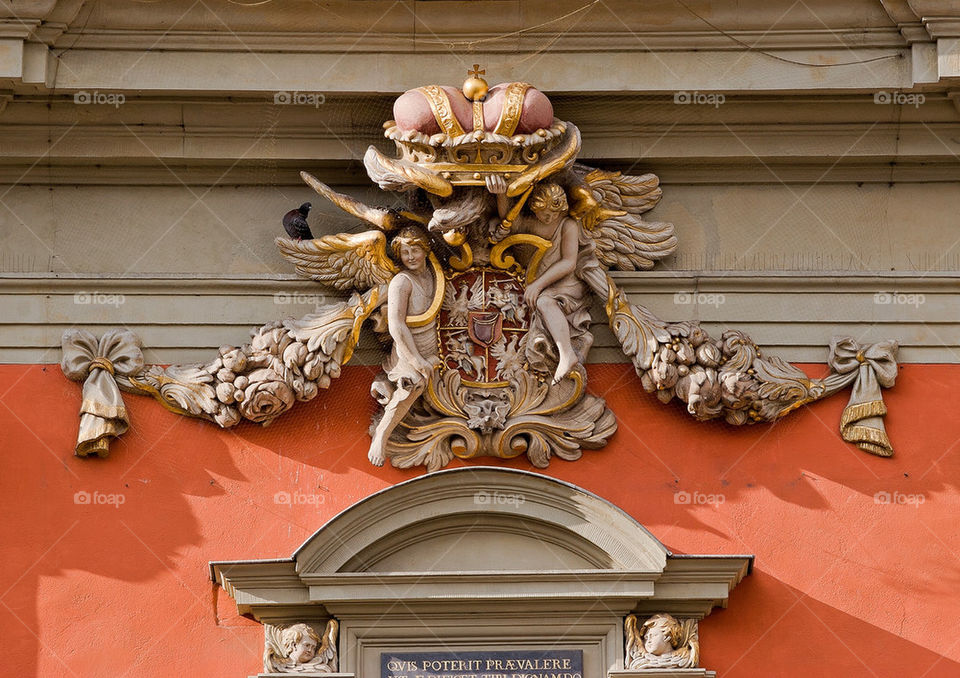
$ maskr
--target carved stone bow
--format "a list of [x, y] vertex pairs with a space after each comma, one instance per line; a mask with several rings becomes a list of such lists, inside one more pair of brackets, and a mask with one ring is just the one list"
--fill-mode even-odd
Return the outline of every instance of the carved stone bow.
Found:
[[128, 430], [128, 416], [114, 375], [134, 376], [143, 369], [144, 362], [139, 338], [128, 330], [109, 330], [98, 340], [89, 331], [72, 329], [66, 331], [62, 338], [63, 356], [61, 362], [62, 372], [71, 380], [83, 382], [79, 432], [75, 452], [79, 457], [94, 453], [105, 458], [109, 453], [109, 437], [118, 437]]
[[889, 340], [862, 347], [851, 337], [836, 337], [831, 340], [828, 364], [839, 375], [850, 375], [853, 387], [850, 399], [842, 415], [840, 429], [843, 438], [870, 453], [887, 457], [892, 456], [893, 449], [885, 431], [882, 418], [887, 412], [881, 393], [880, 387], [888, 388], [893, 386], [898, 372], [896, 357], [898, 346], [896, 341]]

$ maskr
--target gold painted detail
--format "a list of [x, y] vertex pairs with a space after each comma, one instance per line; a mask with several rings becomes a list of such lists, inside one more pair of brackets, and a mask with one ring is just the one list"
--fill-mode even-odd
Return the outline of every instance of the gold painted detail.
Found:
[[436, 369], [428, 382], [426, 392], [426, 396], [433, 406], [441, 413], [447, 416], [456, 417], [461, 417], [465, 415], [458, 402], [452, 401], [448, 398], [439, 398], [436, 386], [438, 382]]
[[480, 382], [463, 379], [461, 383], [467, 387], [484, 389], [501, 388], [509, 386], [510, 382], [506, 381], [490, 382]]
[[460, 246], [466, 242], [467, 237], [464, 231], [458, 229], [454, 229], [443, 232], [443, 238], [446, 243], [452, 246]]
[[549, 240], [532, 234], [512, 234], [503, 239], [490, 249], [490, 261], [493, 266], [505, 270], [511, 270], [519, 274], [524, 272], [524, 267], [519, 264], [513, 255], [506, 254], [506, 250], [516, 245], [526, 245], [533, 246], [536, 250], [525, 270], [525, 280], [528, 285], [536, 278], [538, 267], [546, 252], [552, 245]]
[[483, 102], [479, 100], [475, 100], [472, 104], [473, 118], [473, 129], [476, 131], [482, 131], [485, 129], [483, 105]]
[[499, 119], [494, 133], [506, 136], [513, 136], [519, 124], [527, 90], [532, 86], [528, 83], [520, 82], [515, 82], [508, 85], [504, 94], [504, 100]]
[[348, 195], [337, 192], [307, 172], [301, 170], [300, 175], [303, 181], [313, 188], [316, 192], [346, 212], [385, 231], [392, 231], [398, 226], [398, 222], [394, 214], [385, 209], [370, 207], [360, 202]]
[[[549, 128], [540, 129], [530, 134], [516, 134], [509, 137], [477, 128], [466, 134], [451, 135], [443, 131], [433, 135], [401, 129], [391, 120], [384, 135], [395, 142], [399, 158], [397, 162], [404, 162], [434, 173], [440, 178], [458, 186], [484, 186], [486, 175], [493, 172], [507, 174], [511, 179], [555, 157], [554, 150], [569, 140], [575, 129], [573, 125], [555, 119]], [[473, 109], [474, 126], [486, 126], [478, 102]], [[368, 157], [365, 162], [370, 170], [370, 163]], [[378, 164], [385, 167], [384, 163], [378, 159]]]
[[[628, 216], [628, 212], [618, 209], [610, 209], [599, 204], [593, 195], [592, 190], [585, 184], [573, 186], [569, 191], [571, 203], [570, 215], [581, 222], [588, 231], [593, 231], [599, 223], [611, 218]], [[584, 180], [589, 182], [591, 176], [596, 173], [591, 172]]]
[[416, 88], [425, 97], [442, 132], [452, 136], [462, 136], [465, 132], [453, 112], [447, 94], [441, 87], [433, 85]]
[[[584, 374], [582, 366], [580, 366], [569, 373], [568, 377], [573, 383], [573, 387], [566, 401], [550, 405], [534, 411], [529, 412], [530, 415], [545, 416], [555, 414], [566, 410], [573, 406], [583, 395], [585, 388]], [[564, 385], [563, 381], [560, 385]]]
[[840, 428], [841, 434], [844, 440], [855, 444], [863, 450], [878, 456], [889, 457], [893, 455], [893, 448], [885, 431], [881, 428], [862, 425], [862, 420], [874, 417], [883, 417], [888, 411], [883, 400], [874, 400], [866, 402], [848, 405], [844, 410], [841, 417]]
[[566, 168], [574, 162], [581, 147], [581, 138], [578, 129], [571, 124], [564, 139], [551, 151], [536, 162], [508, 185], [507, 196], [514, 197], [524, 192], [538, 182]]
[[481, 76], [485, 74], [485, 69], [480, 69], [479, 64], [474, 64], [472, 70], [468, 70], [468, 79], [463, 83], [461, 91], [468, 100], [475, 101], [480, 101], [485, 97], [488, 91], [488, 84]]
[[469, 244], [464, 242], [459, 245], [460, 250], [460, 254], [451, 256], [448, 261], [450, 267], [456, 271], [465, 271], [471, 267], [473, 263], [473, 255], [472, 250]]
[[475, 172], [479, 171], [486, 172], [493, 170], [497, 172], [521, 172], [528, 169], [528, 165], [518, 164], [499, 165], [493, 167], [488, 163], [454, 163], [433, 163], [429, 165], [432, 170], [440, 171], [463, 172]]
[[[507, 459], [525, 454], [535, 467], [546, 468], [553, 456], [572, 461], [580, 457], [583, 449], [594, 449], [603, 445], [616, 429], [615, 416], [598, 398], [582, 391], [582, 376], [576, 371], [558, 385], [545, 384], [526, 371], [521, 371], [505, 386], [480, 389], [469, 385], [456, 370], [449, 370], [439, 376], [435, 372], [428, 384], [423, 397], [424, 411], [412, 410], [388, 442], [386, 454], [396, 468], [407, 468], [422, 465], [432, 472], [446, 466], [453, 458], [470, 459], [485, 456]], [[469, 398], [505, 398], [509, 401], [509, 410], [502, 425], [485, 432], [467, 426]], [[581, 397], [571, 398], [571, 388]]]
[[453, 192], [453, 185], [438, 173], [430, 170], [427, 165], [421, 166], [414, 161], [388, 158], [371, 145], [365, 154], [364, 159], [364, 164], [369, 174], [386, 178], [390, 185], [398, 185], [401, 178], [406, 181], [435, 195], [448, 198]]
[[502, 220], [497, 233], [498, 237], [509, 232], [522, 209], [532, 192], [534, 187], [532, 185], [528, 190], [521, 195]]
[[359, 339], [363, 324], [380, 304], [380, 294], [381, 288], [377, 287], [370, 290], [365, 301], [363, 297], [354, 311], [354, 322], [349, 341], [345, 347], [342, 360], [345, 365], [351, 359]]
[[88, 370], [89, 371], [96, 369], [102, 369], [108, 372], [112, 376], [116, 373], [112, 362], [108, 359], [104, 357], [94, 357], [91, 361]]
[[183, 416], [190, 416], [195, 417], [202, 416], [201, 414], [189, 411], [181, 408], [175, 405], [161, 392], [161, 388], [169, 384], [178, 384], [173, 380], [161, 376], [156, 379], [158, 387], [155, 387], [146, 381], [133, 376], [129, 377], [128, 381], [135, 391], [150, 395], [166, 409], [171, 412]]
[[276, 238], [275, 243], [283, 256], [296, 266], [297, 273], [340, 290], [352, 289], [361, 290], [388, 283], [399, 270], [395, 262], [387, 255], [387, 237], [381, 230], [370, 230], [357, 233], [341, 233], [323, 236], [312, 240], [297, 241], [285, 238]]
[[443, 271], [440, 263], [436, 256], [431, 252], [427, 258], [434, 272], [435, 282], [435, 287], [434, 296], [430, 306], [424, 313], [416, 315], [408, 315], [406, 318], [407, 325], [411, 327], [421, 327], [426, 325], [433, 321], [439, 312], [443, 302], [445, 285], [445, 281]]

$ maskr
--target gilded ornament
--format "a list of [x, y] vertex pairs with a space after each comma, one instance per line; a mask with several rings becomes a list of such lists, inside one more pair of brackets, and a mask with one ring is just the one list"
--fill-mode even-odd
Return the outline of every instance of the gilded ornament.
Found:
[[[467, 99], [473, 102], [481, 102], [487, 93], [489, 88], [488, 83], [480, 76], [485, 74], [485, 70], [479, 69], [479, 64], [474, 64], [473, 69], [468, 72], [468, 77], [462, 85], [462, 92]], [[484, 129], [481, 126], [474, 129]]]
[[[573, 461], [585, 450], [601, 448], [616, 430], [616, 419], [603, 400], [588, 393], [585, 364], [592, 344], [590, 307], [594, 298], [603, 305], [611, 330], [639, 376], [642, 387], [665, 403], [675, 399], [697, 420], [723, 419], [733, 425], [772, 421], [850, 385], [853, 392], [841, 420], [842, 437], [874, 455], [888, 456], [894, 452], [884, 429], [881, 388], [893, 387], [897, 373], [896, 341], [860, 346], [851, 338], [836, 338], [830, 346], [830, 375], [817, 380], [775, 356], [764, 356], [749, 337], [734, 329], [712, 338], [695, 322], [668, 323], [626, 298], [609, 271], [646, 271], [677, 249], [674, 225], [645, 218], [663, 196], [654, 174], [625, 175], [576, 164], [581, 142], [577, 126], [559, 120], [528, 134], [506, 135], [522, 111], [524, 86], [519, 82], [507, 88], [497, 132], [463, 132], [441, 87], [420, 87], [443, 130], [433, 136], [387, 123], [385, 135], [396, 143], [397, 158], [389, 158], [371, 146], [363, 160], [372, 182], [401, 195], [421, 188], [425, 197], [404, 211], [371, 207], [332, 189], [305, 172], [300, 176], [318, 193], [373, 229], [304, 239], [276, 238], [277, 247], [300, 275], [350, 295], [301, 318], [270, 322], [253, 331], [249, 344], [223, 347], [215, 358], [202, 365], [144, 365], [136, 336], [116, 329], [99, 338], [72, 331], [64, 334], [62, 371], [84, 384], [77, 454], [107, 454], [109, 438], [121, 435], [129, 424], [119, 391], [147, 394], [175, 413], [209, 420], [226, 429], [245, 419], [265, 425], [330, 386], [352, 355], [369, 320], [389, 335], [390, 349], [370, 392], [383, 408], [374, 419], [368, 457], [373, 464], [440, 469], [453, 458], [526, 456], [535, 467], [546, 467], [554, 456]], [[695, 626], [662, 615], [649, 627], [654, 634], [695, 638]], [[695, 655], [688, 641], [640, 651], [641, 637], [633, 636], [637, 657]], [[468, 90], [476, 102], [482, 88], [474, 83]]]

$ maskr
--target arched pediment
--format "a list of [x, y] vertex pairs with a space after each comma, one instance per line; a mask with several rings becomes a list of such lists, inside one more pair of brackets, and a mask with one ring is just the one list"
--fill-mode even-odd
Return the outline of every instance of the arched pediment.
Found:
[[649, 531], [615, 505], [577, 486], [532, 472], [488, 467], [469, 467], [437, 472], [395, 485], [360, 501], [329, 520], [287, 560], [211, 562], [211, 576], [236, 600], [239, 611], [270, 621], [371, 614], [401, 601], [403, 610], [434, 614], [500, 614], [524, 601], [525, 609], [579, 609], [584, 605], [602, 608], [607, 613], [652, 610], [702, 617], [717, 605], [725, 605], [730, 590], [748, 572], [753, 556], [671, 554]]
[[369, 572], [444, 572], [614, 570], [660, 574], [666, 565], [667, 549], [641, 525], [613, 504], [571, 484], [531, 472], [485, 467], [471, 467], [438, 472], [396, 485], [361, 501], [336, 516], [316, 532], [293, 554], [298, 573], [308, 576]]

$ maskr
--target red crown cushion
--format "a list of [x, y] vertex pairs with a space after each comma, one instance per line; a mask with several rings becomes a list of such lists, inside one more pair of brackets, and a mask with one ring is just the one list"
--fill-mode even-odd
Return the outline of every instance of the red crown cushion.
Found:
[[[397, 99], [393, 107], [394, 119], [401, 130], [414, 130], [430, 135], [440, 132], [441, 128], [424, 93], [416, 89], [407, 91]], [[530, 86], [526, 91], [519, 123], [514, 134], [528, 134], [542, 128], [548, 128], [553, 120], [553, 108], [548, 98], [542, 92]], [[485, 130], [491, 132], [496, 129], [508, 84], [504, 83], [491, 87], [483, 103]], [[459, 89], [447, 86], [440, 87], [446, 94], [453, 113], [464, 130], [470, 132], [473, 128], [472, 102], [468, 101]]]

